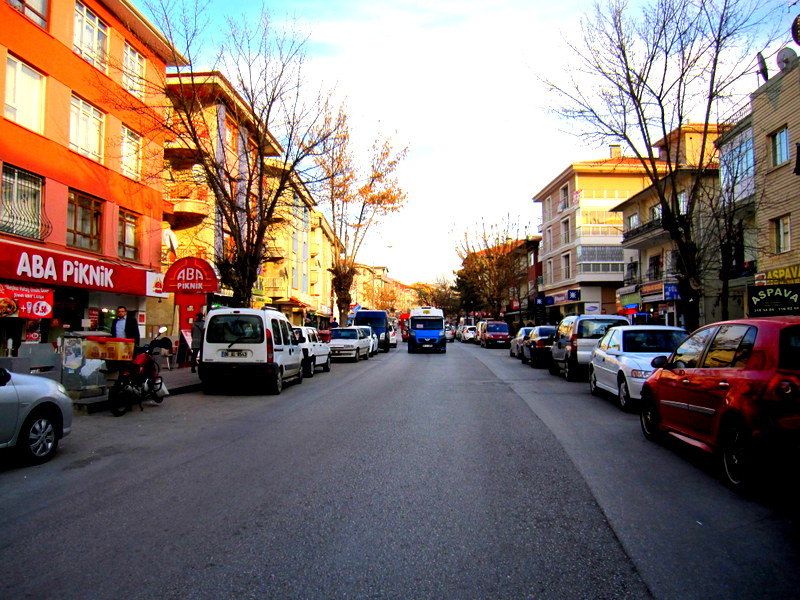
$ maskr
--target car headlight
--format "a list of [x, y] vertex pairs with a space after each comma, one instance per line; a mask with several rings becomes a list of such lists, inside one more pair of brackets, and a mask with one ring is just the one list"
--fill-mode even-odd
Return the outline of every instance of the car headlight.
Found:
[[631, 377], [639, 379], [646, 379], [652, 374], [653, 370], [645, 370], [633, 369], [631, 372]]

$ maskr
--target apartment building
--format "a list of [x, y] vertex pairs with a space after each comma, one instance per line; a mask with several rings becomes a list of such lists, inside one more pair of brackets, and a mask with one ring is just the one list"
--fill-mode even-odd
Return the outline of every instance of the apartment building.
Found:
[[57, 332], [107, 328], [118, 304], [137, 315], [142, 337], [153, 327], [146, 311], [146, 298], [156, 296], [161, 277], [162, 153], [158, 111], [147, 108], [164, 106], [161, 81], [175, 54], [163, 35], [127, 0], [18, 0], [0, 3], [0, 77], [3, 81], [3, 116], [0, 120], [0, 162], [2, 166], [2, 202], [0, 209], [0, 281], [3, 293], [0, 344], [46, 341]]
[[591, 314], [616, 313], [616, 291], [622, 284], [625, 265], [634, 253], [622, 248], [622, 214], [610, 210], [650, 184], [644, 169], [637, 159], [622, 157], [619, 146], [611, 146], [608, 159], [572, 163], [533, 197], [533, 201], [542, 204], [541, 244], [539, 253], [542, 264], [543, 279], [542, 286], [545, 320], [556, 323], [562, 316], [585, 313]]

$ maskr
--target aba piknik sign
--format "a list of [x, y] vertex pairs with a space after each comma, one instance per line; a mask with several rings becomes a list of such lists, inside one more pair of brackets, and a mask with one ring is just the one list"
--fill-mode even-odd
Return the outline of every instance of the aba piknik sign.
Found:
[[145, 295], [147, 290], [147, 271], [143, 269], [95, 259], [6, 242], [1, 242], [0, 247], [0, 278], [14, 280], [34, 282], [41, 285], [65, 286], [113, 292], [120, 294]]

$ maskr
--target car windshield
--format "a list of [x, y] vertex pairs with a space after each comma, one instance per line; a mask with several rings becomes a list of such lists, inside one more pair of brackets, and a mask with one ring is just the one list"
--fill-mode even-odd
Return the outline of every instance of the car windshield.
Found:
[[602, 338], [610, 326], [619, 325], [624, 325], [628, 324], [627, 321], [616, 319], [588, 319], [580, 321], [578, 331], [578, 337], [583, 338], [598, 339]]
[[783, 328], [780, 334], [780, 342], [779, 368], [789, 370], [798, 370], [798, 352], [800, 352], [800, 324]]
[[439, 330], [444, 329], [443, 319], [440, 317], [415, 317], [411, 319], [411, 328], [417, 330]]
[[374, 328], [386, 328], [386, 318], [379, 316], [361, 316], [357, 314], [354, 319], [354, 325], [366, 326], [370, 326]]
[[229, 314], [212, 316], [207, 326], [206, 341], [210, 343], [227, 343], [240, 342], [259, 343], [264, 341], [264, 332], [261, 319], [256, 315]]
[[488, 323], [487, 326], [487, 332], [509, 332], [508, 325], [504, 323]]
[[625, 352], [637, 352], [670, 353], [687, 337], [687, 333], [683, 331], [669, 330], [667, 331], [625, 331], [623, 337], [623, 346], [622, 350]]
[[549, 336], [554, 335], [556, 331], [556, 327], [539, 327], [532, 330], [531, 336], [545, 337]]
[[336, 328], [331, 331], [331, 339], [358, 339], [358, 332], [354, 330], [348, 329], [344, 329]]

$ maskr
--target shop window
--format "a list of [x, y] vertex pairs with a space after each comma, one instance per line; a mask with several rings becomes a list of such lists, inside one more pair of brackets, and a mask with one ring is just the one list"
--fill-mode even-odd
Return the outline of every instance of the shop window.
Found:
[[9, 4], [41, 27], [45, 28], [47, 24], [48, 0], [9, 0]]
[[123, 52], [123, 62], [122, 83], [124, 88], [133, 95], [141, 100], [144, 100], [145, 82], [145, 60], [143, 56], [129, 44], [126, 42]]
[[108, 30], [108, 26], [100, 20], [98, 16], [80, 2], [76, 2], [74, 18], [73, 45], [73, 50], [88, 62], [102, 71], [106, 71]]
[[122, 125], [121, 156], [121, 169], [123, 174], [132, 179], [137, 180], [140, 178], [141, 156], [141, 149], [142, 143], [141, 138], [138, 134]]
[[4, 163], [2, 174], [2, 204], [0, 204], [0, 231], [33, 239], [42, 239], [43, 233], [41, 213], [44, 179], [38, 176], [16, 168]]
[[4, 114], [6, 118], [38, 133], [42, 133], [44, 105], [44, 76], [26, 64], [9, 55], [7, 59]]
[[102, 149], [104, 117], [102, 112], [87, 102], [76, 96], [72, 96], [70, 118], [70, 149], [99, 162], [102, 162]]
[[98, 199], [87, 196], [75, 191], [70, 191], [69, 196], [67, 224], [67, 245], [76, 248], [97, 252], [101, 251], [101, 226], [103, 202]]
[[139, 217], [132, 213], [120, 209], [119, 216], [118, 247], [118, 256], [124, 259], [137, 260], [139, 256], [138, 231], [138, 225]]

